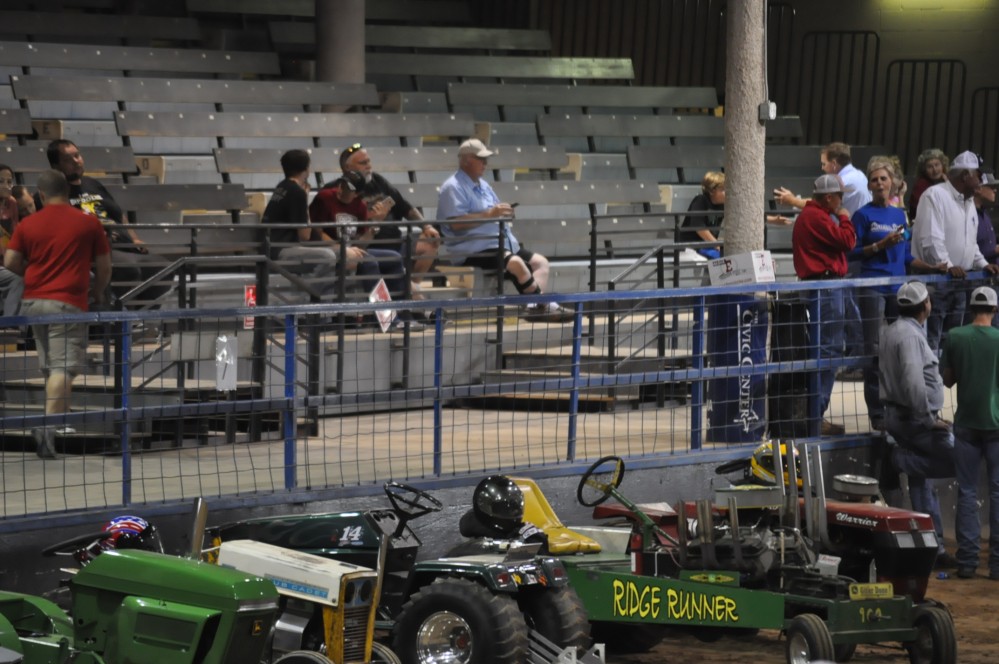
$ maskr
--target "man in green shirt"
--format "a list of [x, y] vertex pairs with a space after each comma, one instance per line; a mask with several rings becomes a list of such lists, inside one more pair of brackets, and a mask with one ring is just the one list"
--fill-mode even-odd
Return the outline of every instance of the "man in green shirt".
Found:
[[955, 449], [954, 453], [958, 491], [956, 519], [958, 578], [974, 578], [979, 557], [981, 528], [977, 498], [979, 470], [984, 457], [989, 485], [989, 579], [999, 580], [999, 330], [992, 327], [991, 322], [997, 310], [997, 294], [991, 287], [979, 287], [972, 292], [969, 305], [974, 319], [970, 324], [951, 330], [943, 347], [941, 371], [945, 386], [957, 385], [957, 408], [954, 420]]

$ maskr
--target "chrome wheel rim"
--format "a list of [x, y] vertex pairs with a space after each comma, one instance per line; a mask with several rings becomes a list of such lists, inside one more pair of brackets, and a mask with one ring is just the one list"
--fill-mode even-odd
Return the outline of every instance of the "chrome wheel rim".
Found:
[[419, 662], [423, 664], [467, 664], [471, 662], [472, 648], [472, 632], [467, 622], [456, 614], [449, 611], [441, 611], [431, 615], [423, 622], [416, 636], [416, 649]]
[[795, 633], [790, 638], [788, 643], [789, 661], [793, 664], [808, 664], [813, 661], [810, 652], [809, 646], [804, 636], [799, 633]]

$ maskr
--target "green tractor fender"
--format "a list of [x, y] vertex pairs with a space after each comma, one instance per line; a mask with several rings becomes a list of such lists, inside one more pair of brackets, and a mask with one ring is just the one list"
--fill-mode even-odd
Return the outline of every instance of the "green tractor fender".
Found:
[[497, 593], [516, 594], [520, 589], [515, 581], [509, 577], [508, 572], [505, 566], [486, 563], [475, 563], [462, 561], [444, 560], [428, 560], [416, 563], [408, 576], [407, 582], [406, 597], [410, 596], [421, 588], [432, 583], [438, 578], [447, 577], [453, 577], [464, 578], [475, 582], [487, 588], [490, 592]]

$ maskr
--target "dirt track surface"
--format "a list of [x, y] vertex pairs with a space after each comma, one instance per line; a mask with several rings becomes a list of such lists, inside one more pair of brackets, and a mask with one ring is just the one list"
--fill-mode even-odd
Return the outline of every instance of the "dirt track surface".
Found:
[[[951, 611], [955, 624], [958, 646], [957, 661], [961, 664], [995, 664], [999, 659], [999, 581], [992, 581], [982, 574], [980, 566], [978, 578], [971, 580], [961, 580], [951, 573], [948, 579], [931, 579], [927, 596], [945, 604]], [[636, 655], [616, 655], [612, 652], [607, 653], [607, 662], [614, 664], [636, 663], [695, 662], [699, 664], [719, 664], [737, 661], [749, 661], [758, 664], [785, 663], [785, 641], [776, 631], [763, 631], [753, 638], [733, 639], [727, 638], [714, 643], [703, 643], [691, 636], [677, 632], [669, 633], [659, 645], [647, 653]], [[885, 646], [859, 646], [851, 661], [867, 663], [909, 662], [908, 656], [896, 643]]]

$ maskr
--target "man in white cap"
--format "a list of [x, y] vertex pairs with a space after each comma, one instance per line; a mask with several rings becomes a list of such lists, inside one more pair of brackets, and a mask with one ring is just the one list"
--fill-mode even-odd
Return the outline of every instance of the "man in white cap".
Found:
[[[986, 270], [993, 274], [999, 274], [999, 266], [988, 263], [977, 246], [978, 216], [972, 199], [983, 184], [980, 159], [972, 151], [964, 151], [953, 160], [946, 180], [927, 189], [921, 197], [913, 227], [912, 255], [931, 265], [946, 264], [951, 278], [962, 281], [969, 270]], [[931, 295], [934, 310], [927, 323], [927, 335], [930, 346], [938, 350], [943, 333], [962, 324], [967, 301], [967, 288], [962, 282], [936, 284]]]
[[932, 479], [954, 477], [954, 437], [949, 423], [939, 417], [944, 403], [944, 385], [939, 372], [937, 355], [928, 345], [924, 325], [931, 312], [931, 303], [927, 287], [920, 281], [909, 281], [897, 290], [898, 317], [881, 335], [879, 353], [879, 396], [885, 407], [885, 423], [887, 432], [897, 444], [890, 447], [890, 456], [882, 464], [892, 466], [889, 474], [882, 467], [882, 477], [889, 479], [890, 484], [882, 487], [888, 492], [897, 487], [897, 472], [905, 472], [908, 478], [909, 492], [913, 510], [931, 515], [938, 537], [937, 567], [954, 567], [957, 561], [944, 550], [942, 542], [943, 531], [939, 505]]
[[977, 491], [981, 466], [984, 458], [989, 488], [989, 579], [999, 580], [999, 331], [991, 325], [997, 310], [997, 293], [992, 288], [983, 286], [975, 289], [970, 296], [970, 310], [974, 317], [971, 324], [952, 329], [944, 343], [941, 364], [944, 385], [950, 387], [957, 384], [957, 407], [954, 419], [955, 448], [954, 453], [958, 493], [955, 529], [957, 537], [957, 577], [974, 578], [979, 559], [981, 529]]
[[[855, 247], [856, 235], [848, 212], [843, 206], [844, 187], [839, 177], [833, 174], [826, 174], [815, 180], [812, 199], [807, 202], [798, 217], [792, 232], [792, 249], [795, 271], [801, 281], [843, 278], [847, 271], [847, 253]], [[819, 290], [819, 308], [822, 343], [818, 352], [822, 359], [834, 359], [842, 357], [844, 340], [844, 293], [842, 288]], [[828, 407], [835, 378], [835, 368], [820, 371], [820, 385], [819, 389], [820, 413], [824, 413]], [[842, 426], [823, 419], [820, 430], [821, 435], [839, 435], [845, 432]]]
[[[543, 255], [529, 251], [520, 244], [507, 224], [502, 226], [503, 238], [499, 219], [511, 220], [514, 216], [513, 206], [500, 200], [483, 176], [486, 170], [488, 158], [496, 153], [486, 147], [480, 140], [472, 138], [463, 142], [458, 150], [459, 169], [443, 183], [439, 192], [438, 217], [453, 223], [442, 224], [442, 233], [447, 247], [457, 263], [492, 270], [502, 267], [506, 278], [511, 280], [521, 294], [541, 294], [547, 289], [549, 262]], [[564, 322], [572, 319], [572, 313], [560, 308], [555, 302], [544, 305], [530, 305], [525, 313], [526, 320], [540, 322]], [[502, 241], [502, 258], [498, 252]]]

